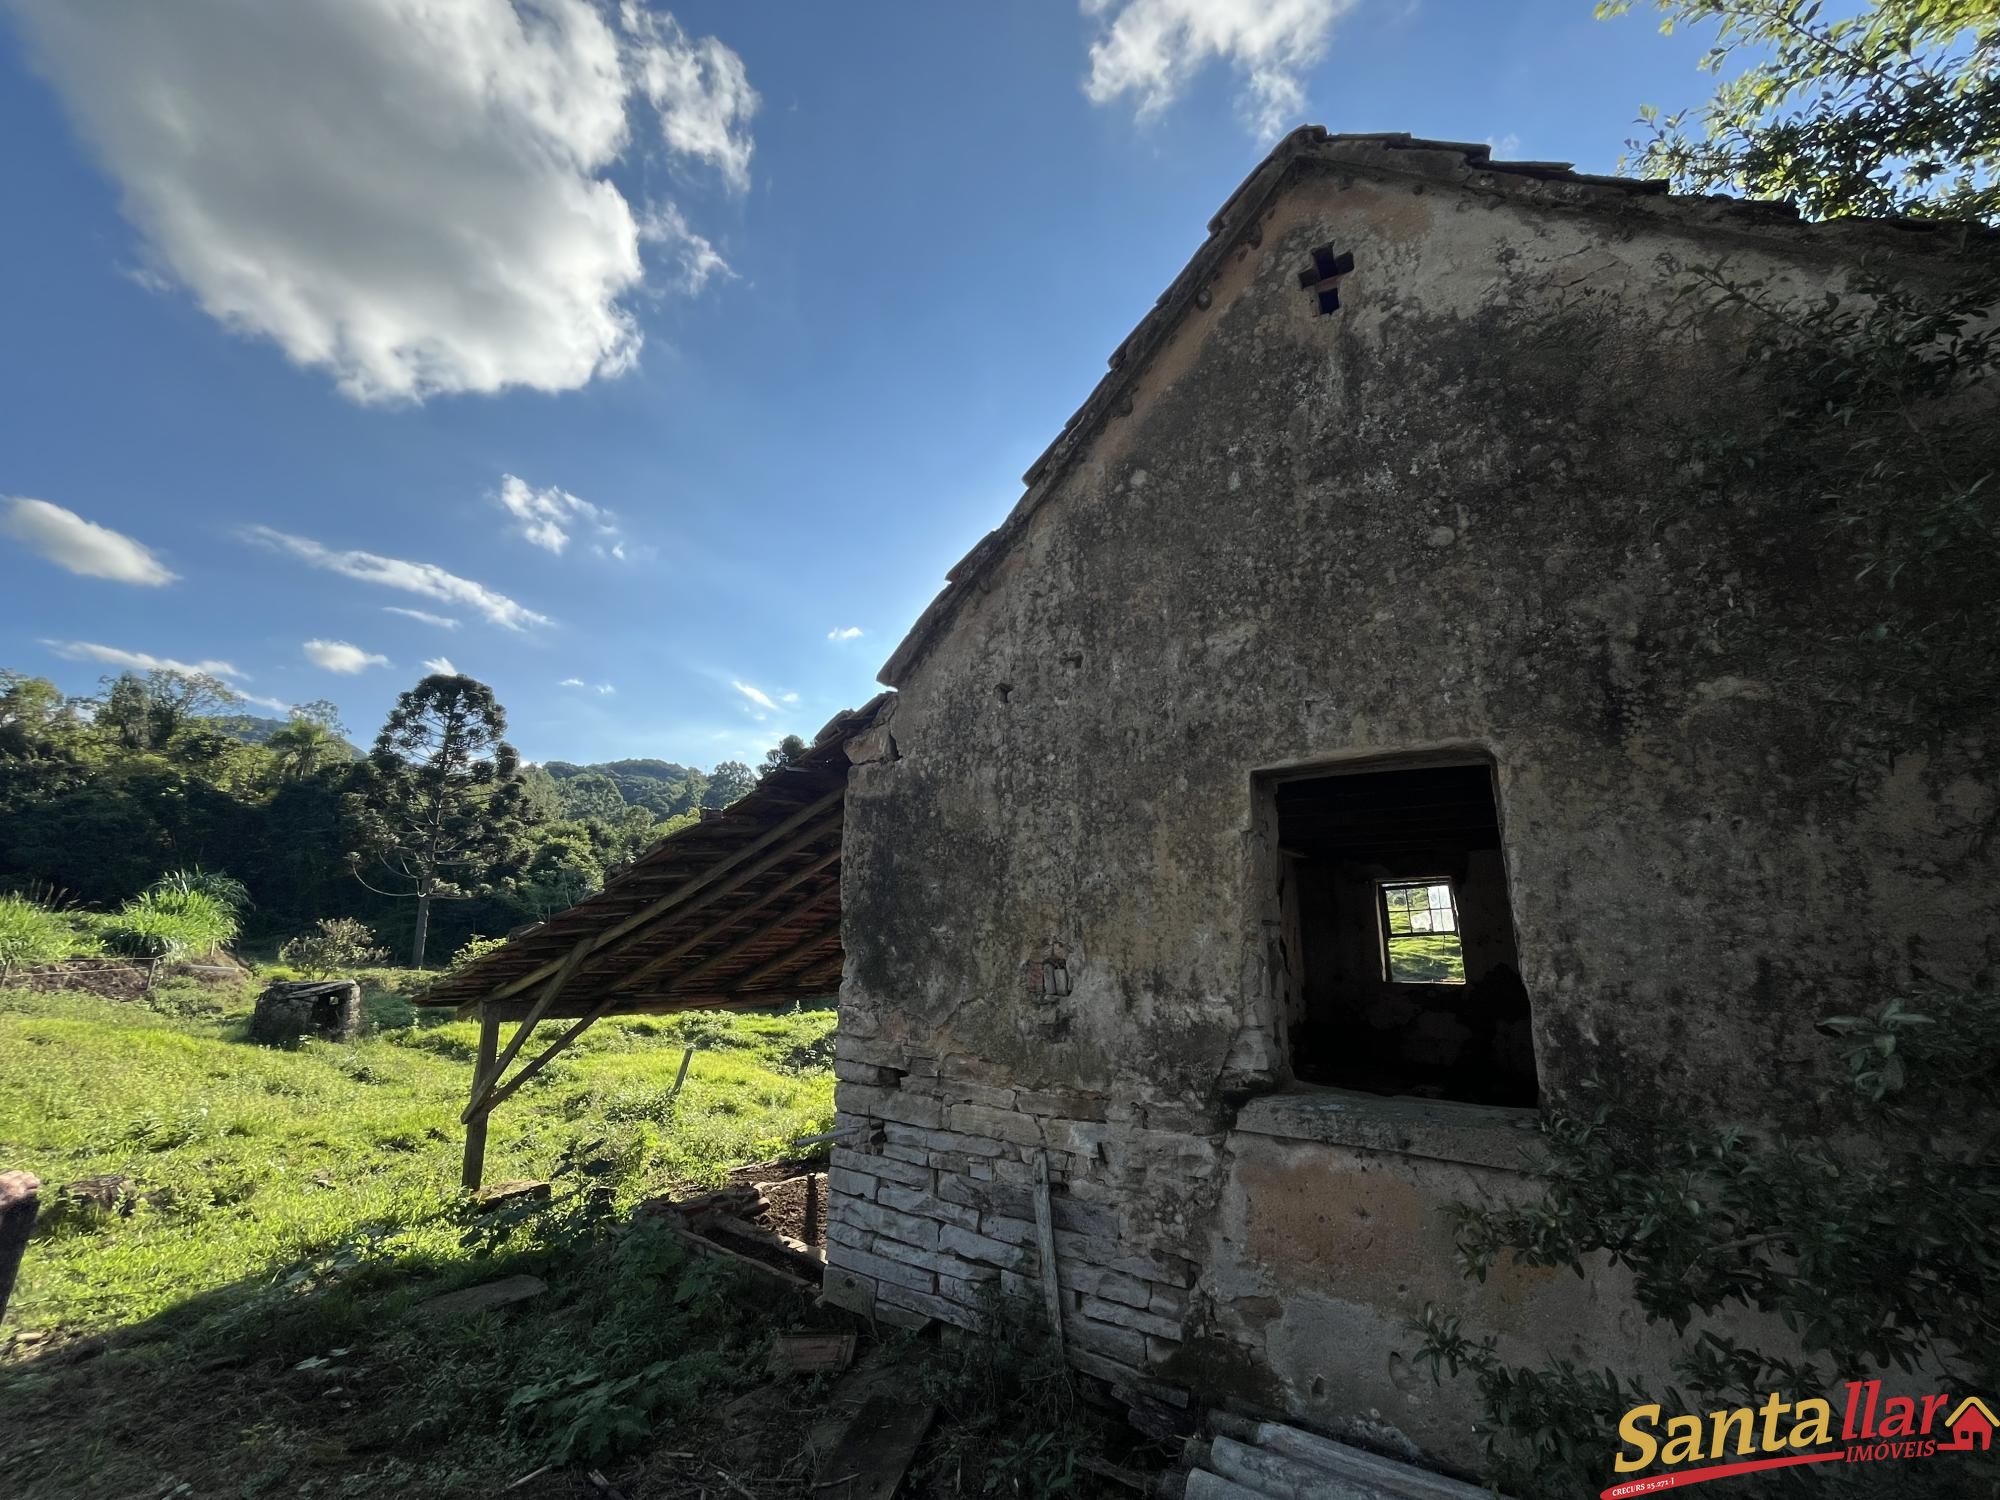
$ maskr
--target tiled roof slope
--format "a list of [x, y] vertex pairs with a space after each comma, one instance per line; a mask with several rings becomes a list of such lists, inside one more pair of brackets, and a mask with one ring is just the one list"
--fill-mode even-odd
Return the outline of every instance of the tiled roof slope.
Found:
[[1497, 194], [1545, 209], [1646, 217], [1690, 230], [1782, 241], [1790, 254], [1827, 253], [1851, 259], [1872, 248], [1921, 255], [1953, 253], [1973, 241], [2000, 248], [2000, 232], [1973, 225], [1906, 219], [1850, 219], [1805, 223], [1790, 204], [1712, 196], [1671, 196], [1667, 182], [1577, 173], [1568, 163], [1495, 161], [1487, 144], [1418, 139], [1405, 133], [1331, 134], [1319, 126], [1305, 126], [1286, 136], [1233, 193], [1209, 223], [1207, 239], [1153, 308], [1109, 357], [1109, 372], [1023, 477], [1027, 490], [1008, 517], [947, 572], [947, 585], [929, 605], [878, 674], [884, 685], [899, 686], [954, 616], [966, 593], [1011, 545], [1071, 461], [1123, 399], [1131, 382], [1238, 243], [1259, 244], [1265, 209], [1286, 184], [1303, 171], [1328, 169], [1393, 180], [1423, 179], [1482, 194]]

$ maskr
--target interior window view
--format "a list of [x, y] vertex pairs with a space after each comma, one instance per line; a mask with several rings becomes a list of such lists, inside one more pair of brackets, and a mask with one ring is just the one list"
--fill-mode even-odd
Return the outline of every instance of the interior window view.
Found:
[[1338, 773], [1283, 781], [1276, 789], [1280, 857], [1279, 884], [1289, 974], [1287, 1032], [1292, 1070], [1298, 1081], [1376, 1093], [1530, 1107], [1537, 1097], [1527, 994], [1519, 973], [1491, 769], [1483, 763]]

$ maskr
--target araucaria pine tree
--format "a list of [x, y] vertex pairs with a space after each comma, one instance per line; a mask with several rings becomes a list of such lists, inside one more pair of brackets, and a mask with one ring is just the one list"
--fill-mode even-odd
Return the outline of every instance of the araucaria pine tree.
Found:
[[[520, 838], [525, 809], [518, 753], [505, 740], [505, 714], [489, 687], [467, 676], [436, 674], [400, 696], [359, 773], [348, 801], [348, 824], [356, 845], [348, 855], [358, 879], [379, 893], [413, 898], [417, 902], [412, 965], [423, 967], [432, 901], [475, 894], [462, 883], [502, 864]], [[387, 886], [374, 883], [386, 872]]]

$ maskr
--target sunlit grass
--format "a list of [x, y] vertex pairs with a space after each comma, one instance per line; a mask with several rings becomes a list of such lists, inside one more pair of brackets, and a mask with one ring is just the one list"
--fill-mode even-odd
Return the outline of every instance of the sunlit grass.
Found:
[[[51, 1190], [84, 1176], [126, 1176], [141, 1200], [127, 1217], [55, 1224], [31, 1249], [8, 1314], [10, 1326], [90, 1331], [141, 1321], [202, 1292], [266, 1275], [371, 1230], [395, 1232], [399, 1253], [459, 1258], [458, 1229], [445, 1212], [457, 1194], [463, 1107], [477, 1035], [473, 1022], [395, 1026], [353, 1044], [304, 1043], [293, 1051], [251, 1045], [244, 1024], [255, 987], [225, 992], [213, 1013], [174, 1016], [93, 996], [0, 989], [0, 1166], [34, 1171]], [[830, 1009], [773, 1016], [696, 1015], [603, 1022], [493, 1115], [486, 1178], [546, 1177], [566, 1146], [603, 1137], [626, 1165], [619, 1191], [625, 1201], [674, 1185], [713, 1184], [732, 1166], [782, 1155], [789, 1141], [831, 1125]], [[166, 1006], [216, 1005], [215, 992], [185, 988], [158, 998]], [[411, 1014], [392, 992], [370, 996], [372, 1013], [397, 1020]], [[699, 1047], [682, 1094], [668, 1099], [684, 1044]]]

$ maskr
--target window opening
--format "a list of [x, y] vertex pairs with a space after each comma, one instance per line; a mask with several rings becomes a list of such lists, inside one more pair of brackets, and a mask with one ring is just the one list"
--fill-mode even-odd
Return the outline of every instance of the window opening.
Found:
[[1277, 898], [1283, 966], [1285, 1040], [1292, 1074], [1301, 1081], [1382, 1093], [1506, 1105], [1533, 1105], [1537, 1096], [1528, 995], [1520, 977], [1491, 767], [1463, 763], [1284, 777], [1271, 785], [1279, 849]]
[[1380, 884], [1383, 942], [1383, 978], [1389, 982], [1464, 984], [1465, 973], [1457, 910], [1449, 881], [1425, 881], [1416, 883], [1386, 882]]

